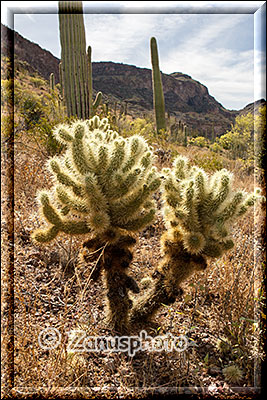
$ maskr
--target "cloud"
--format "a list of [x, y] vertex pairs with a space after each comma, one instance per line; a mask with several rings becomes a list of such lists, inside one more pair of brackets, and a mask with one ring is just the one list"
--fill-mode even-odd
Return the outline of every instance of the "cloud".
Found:
[[255, 78], [254, 95], [254, 100], [257, 100], [261, 98], [265, 98], [266, 100], [266, 53], [263, 51], [255, 50], [254, 57], [254, 74]]
[[[160, 67], [163, 72], [168, 73], [179, 71], [188, 74], [208, 87], [210, 94], [213, 96], [227, 108], [238, 109], [253, 101], [254, 95], [254, 53], [251, 47], [252, 40], [248, 43], [249, 32], [253, 39], [253, 15], [221, 15], [212, 14], [208, 15], [188, 14], [104, 14], [92, 15], [86, 14], [85, 18], [87, 41], [93, 48], [93, 61], [111, 61], [132, 64], [142, 67], [151, 68], [149, 43], [151, 36], [156, 36], [158, 44], [160, 59]], [[246, 46], [243, 39], [246, 39]]]
[[[92, 61], [106, 61], [121, 62], [147, 68], [151, 68], [149, 41], [152, 36], [157, 37], [160, 59], [160, 67], [163, 72], [168, 73], [178, 71], [188, 74], [208, 87], [210, 94], [226, 107], [238, 109], [254, 100], [254, 83], [253, 76], [263, 83], [264, 71], [258, 67], [262, 54], [253, 51], [253, 14], [207, 14], [187, 13], [175, 14], [171, 13], [157, 14], [157, 10], [177, 8], [183, 10], [189, 6], [209, 10], [221, 6], [233, 7], [238, 2], [178, 2], [166, 1], [146, 2], [95, 1], [93, 2], [84, 2], [84, 9], [99, 7], [97, 9], [117, 7], [121, 13], [113, 14], [84, 14], [87, 44], [92, 46]], [[56, 56], [60, 58], [60, 48], [57, 15], [38, 14], [38, 8], [43, 8], [42, 13], [49, 6], [58, 2], [39, 2], [37, 8], [33, 8], [33, 2], [1, 2], [11, 7], [32, 7], [36, 14], [31, 14], [31, 9], [23, 9], [28, 15], [16, 14], [15, 29], [25, 37], [37, 43], [51, 52]], [[242, 7], [260, 6], [265, 2], [240, 2]], [[151, 13], [138, 14], [140, 8], [151, 8]], [[264, 97], [256, 95], [261, 92], [255, 85], [255, 98]], [[127, 8], [132, 10], [127, 14]], [[136, 8], [136, 13], [131, 11]], [[35, 19], [30, 22], [29, 18]]]
[[[227, 108], [241, 108], [248, 103], [253, 101], [254, 87], [254, 50], [239, 50], [237, 45], [232, 48], [223, 46], [222, 37], [230, 31], [237, 28], [237, 25], [244, 22], [244, 16], [240, 15], [232, 16], [226, 16], [212, 15], [210, 16], [203, 16], [202, 20], [193, 19], [192, 22], [195, 22], [195, 27], [182, 43], [175, 48], [171, 49], [165, 57], [161, 59], [161, 70], [168, 73], [175, 72], [182, 72], [188, 74], [208, 87], [210, 94], [213, 96]], [[242, 40], [242, 36], [238, 38]]]
[[162, 48], [165, 52], [165, 47], [169, 40], [173, 40], [173, 38], [188, 16], [183, 15], [157, 14], [102, 14], [85, 15], [86, 36], [87, 44], [93, 46], [93, 61], [111, 61], [128, 63], [143, 67], [151, 68], [150, 59], [150, 38], [155, 35], [158, 40], [163, 46]]
[[147, 52], [144, 48], [144, 44], [145, 38], [148, 33], [153, 27], [153, 20], [150, 15], [141, 15], [137, 18], [131, 14], [115, 14], [111, 15], [104, 14], [100, 15], [85, 15], [86, 35], [87, 44], [92, 46], [93, 50], [93, 59], [97, 61], [109, 61], [137, 63], [139, 65], [143, 62]]

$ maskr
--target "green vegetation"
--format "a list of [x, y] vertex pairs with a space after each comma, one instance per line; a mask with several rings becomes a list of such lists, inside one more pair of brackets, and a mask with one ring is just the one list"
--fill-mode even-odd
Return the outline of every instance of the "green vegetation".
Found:
[[42, 147], [42, 151], [48, 155], [58, 154], [64, 148], [53, 137], [52, 132], [54, 125], [62, 122], [66, 119], [65, 114], [65, 110], [60, 99], [60, 95], [57, 86], [51, 91], [51, 80], [49, 85], [49, 83], [37, 75], [29, 76], [26, 69], [20, 69], [16, 74], [14, 82], [14, 127], [13, 120], [10, 119], [10, 113], [8, 109], [8, 103], [13, 91], [13, 83], [12, 79], [4, 79], [1, 81], [2, 91], [2, 140], [5, 142], [8, 138], [8, 133], [14, 135], [18, 139], [26, 136]]
[[[249, 114], [237, 116], [234, 124], [231, 130], [227, 132], [219, 138], [218, 142], [220, 146], [224, 149], [228, 151], [230, 157], [234, 159], [240, 158], [243, 159], [247, 159], [253, 156], [254, 148], [254, 118], [252, 114], [248, 113]], [[255, 123], [259, 119], [255, 116]]]

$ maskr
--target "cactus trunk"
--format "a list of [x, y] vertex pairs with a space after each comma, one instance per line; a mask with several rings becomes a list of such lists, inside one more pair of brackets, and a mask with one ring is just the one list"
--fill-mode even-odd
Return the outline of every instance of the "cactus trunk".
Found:
[[187, 147], [188, 143], [188, 137], [187, 128], [185, 125], [184, 130], [184, 146]]
[[154, 111], [155, 109], [156, 125], [158, 135], [162, 130], [166, 130], [165, 108], [165, 104], [162, 84], [161, 73], [159, 67], [159, 62], [157, 44], [156, 39], [152, 36], [150, 43], [151, 53], [152, 71], [153, 93]]
[[62, 65], [60, 74], [61, 80], [61, 86], [64, 87], [64, 92], [68, 117], [73, 116], [81, 119], [85, 119], [89, 118], [89, 79], [87, 58], [86, 51], [85, 33], [82, 9], [82, 2], [69, 2], [59, 1], [59, 21], [61, 52], [61, 61]]
[[168, 232], [162, 235], [162, 249], [165, 254], [161, 263], [151, 277], [151, 283], [146, 293], [139, 297], [134, 304], [130, 314], [130, 322], [133, 323], [150, 320], [159, 309], [161, 308], [162, 304], [169, 305], [175, 302], [176, 298], [182, 293], [182, 289], [180, 287], [181, 283], [185, 280], [195, 271], [205, 269], [207, 265], [205, 258], [201, 256], [196, 256], [189, 253], [183, 248], [182, 243], [177, 243], [176, 239]]
[[[102, 269], [104, 272], [104, 277], [106, 292], [106, 308], [105, 313], [107, 326], [119, 333], [126, 333], [128, 329], [128, 318], [132, 302], [128, 295], [129, 289], [134, 293], [139, 293], [139, 289], [137, 284], [134, 279], [127, 274], [127, 270], [133, 258], [131, 247], [135, 244], [136, 240], [130, 235], [123, 235], [123, 233], [118, 236], [112, 231], [108, 231], [101, 237], [94, 237], [83, 244], [84, 249], [89, 249], [89, 261], [90, 259], [90, 254], [97, 254], [97, 250], [102, 248], [104, 249], [98, 262], [98, 267], [91, 273], [91, 278], [96, 281]], [[87, 261], [87, 255], [85, 251], [82, 256], [83, 263]]]

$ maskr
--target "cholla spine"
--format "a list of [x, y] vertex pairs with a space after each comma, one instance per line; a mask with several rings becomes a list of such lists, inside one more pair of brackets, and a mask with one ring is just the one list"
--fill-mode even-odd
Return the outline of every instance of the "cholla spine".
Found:
[[51, 226], [46, 230], [37, 231], [33, 237], [38, 241], [45, 242], [54, 239], [59, 232], [74, 234], [84, 234], [91, 232], [98, 234], [110, 229], [122, 229], [134, 232], [143, 228], [153, 220], [156, 210], [152, 195], [160, 187], [160, 179], [156, 168], [152, 166], [154, 158], [150, 148], [142, 137], [137, 135], [125, 139], [110, 129], [107, 119], [100, 120], [98, 116], [86, 121], [76, 121], [70, 126], [62, 124], [56, 127], [53, 133], [56, 139], [67, 147], [66, 153], [62, 156], [55, 156], [48, 161], [48, 167], [54, 178], [54, 187], [49, 191], [41, 191], [38, 197], [42, 207], [42, 213]]
[[234, 244], [231, 233], [231, 228], [234, 221], [245, 213], [261, 197], [259, 188], [250, 194], [240, 190], [235, 191], [233, 188], [233, 175], [225, 169], [218, 171], [212, 176], [208, 176], [202, 169], [195, 166], [190, 166], [188, 159], [179, 155], [173, 162], [173, 169], [164, 169], [165, 181], [163, 188], [163, 194], [164, 202], [163, 213], [166, 224], [168, 228], [173, 230], [183, 243], [185, 249], [190, 253], [213, 257], [219, 257], [226, 251], [232, 248]]

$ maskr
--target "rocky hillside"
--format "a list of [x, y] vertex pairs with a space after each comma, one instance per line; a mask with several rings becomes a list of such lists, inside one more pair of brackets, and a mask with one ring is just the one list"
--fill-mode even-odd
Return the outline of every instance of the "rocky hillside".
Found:
[[[214, 126], [215, 132], [218, 134], [222, 133], [229, 128], [238, 112], [227, 110], [210, 95], [206, 87], [189, 76], [179, 72], [171, 74], [162, 74], [162, 77], [165, 99], [166, 112], [184, 122], [193, 129], [209, 134]], [[141, 113], [152, 112], [153, 106], [153, 94], [152, 87], [151, 70], [146, 68], [139, 68], [131, 65], [109, 62], [101, 62], [97, 63], [93, 63], [93, 71], [94, 89], [102, 91], [112, 101], [127, 101], [129, 112]]]
[[14, 37], [11, 33], [9, 28], [1, 24], [1, 54], [6, 55], [9, 49], [7, 48], [14, 46], [15, 64], [16, 69], [16, 60], [23, 61], [28, 64], [28, 68], [30, 72], [37, 71], [39, 75], [48, 80], [50, 75], [53, 71], [56, 81], [59, 82], [59, 60], [55, 57], [48, 51], [42, 48], [38, 45], [26, 39], [16, 32], [14, 30]]
[[262, 99], [261, 99], [259, 100], [258, 100], [253, 103], [251, 103], [245, 106], [239, 113], [243, 115], [249, 113], [255, 113], [257, 114], [260, 107], [264, 105], [266, 105], [266, 100]]
[[[172, 121], [176, 120], [180, 120], [187, 124], [192, 130], [196, 130], [199, 134], [210, 136], [213, 129], [216, 135], [220, 135], [230, 128], [231, 124], [240, 111], [227, 110], [213, 97], [209, 93], [207, 87], [187, 75], [180, 72], [176, 72], [171, 74], [162, 74], [166, 108], [166, 112], [173, 116]], [[93, 65], [93, 83], [95, 91], [102, 91], [105, 102], [109, 103], [111, 107], [116, 102], [119, 104], [127, 104], [128, 113], [137, 116], [142, 116], [145, 114], [152, 113], [153, 107], [153, 96], [152, 87], [151, 70], [121, 63], [105, 62], [95, 62]], [[60, 60], [55, 57], [48, 51], [42, 48], [38, 45], [24, 38], [16, 32], [14, 32], [14, 48], [15, 60], [22, 61], [28, 66], [29, 72], [35, 71], [44, 78], [48, 79], [51, 72], [55, 75], [56, 82], [59, 81], [58, 65]], [[1, 24], [2, 37], [1, 44], [2, 55], [6, 53], [10, 35], [10, 29]]]

